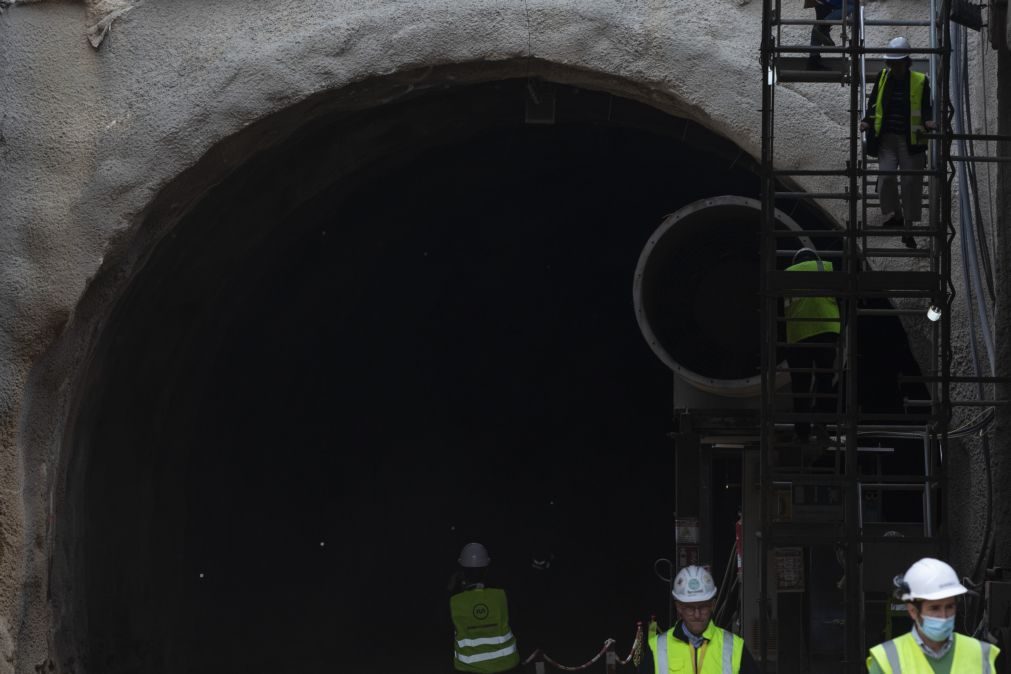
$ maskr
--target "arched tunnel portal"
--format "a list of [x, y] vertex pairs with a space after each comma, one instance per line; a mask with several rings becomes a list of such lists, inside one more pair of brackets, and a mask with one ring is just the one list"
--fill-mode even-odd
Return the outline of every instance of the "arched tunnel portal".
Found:
[[[640, 335], [630, 302], [632, 276], [642, 245], [664, 215], [700, 198], [728, 194], [757, 197], [754, 161], [733, 144], [696, 124], [610, 93], [518, 79], [436, 89], [365, 110], [317, 118], [255, 156], [215, 186], [159, 241], [97, 335], [65, 440], [65, 485], [57, 500], [52, 602], [58, 607], [57, 650], [93, 672], [448, 671], [451, 653], [446, 584], [461, 544], [479, 539], [489, 547], [500, 580], [512, 590], [515, 629], [524, 655], [540, 645], [565, 662], [583, 660], [607, 636], [630, 639], [635, 621], [664, 609], [664, 590], [650, 569], [671, 547], [670, 372], [657, 361]], [[529, 554], [546, 545], [554, 555], [550, 583], [531, 590]], [[788, 203], [793, 220], [814, 230], [827, 224], [819, 211]], [[909, 356], [899, 324], [889, 321], [878, 339]]]

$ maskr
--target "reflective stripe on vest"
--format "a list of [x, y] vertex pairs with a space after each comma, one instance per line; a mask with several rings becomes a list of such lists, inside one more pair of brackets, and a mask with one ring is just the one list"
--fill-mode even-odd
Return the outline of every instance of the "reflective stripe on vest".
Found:
[[983, 674], [991, 674], [990, 652], [991, 646], [990, 642], [981, 641], [982, 669]]
[[729, 632], [725, 630], [722, 630], [723, 640], [723, 666], [722, 670], [723, 674], [734, 674], [733, 669], [733, 662], [734, 642], [733, 635]]
[[494, 651], [467, 656], [457, 652], [455, 657], [462, 662], [468, 664], [503, 658], [517, 652], [516, 644], [511, 644], [505, 648]]
[[888, 641], [882, 644], [887, 658], [892, 669], [892, 674], [901, 674], [901, 667], [896, 645], [895, 645], [894, 641]]
[[[925, 74], [909, 70], [908, 74], [909, 78], [909, 103], [910, 131], [909, 144], [915, 146], [924, 144], [918, 135], [922, 125], [922, 107], [926, 78]], [[878, 85], [878, 93], [875, 102], [874, 130], [876, 135], [880, 137], [880, 132], [883, 125], [884, 113], [883, 108], [885, 84], [891, 71], [885, 67], [880, 74]]]
[[513, 638], [511, 630], [506, 634], [501, 636], [472, 639], [458, 639], [457, 642], [458, 647], [470, 647], [486, 645], [495, 645], [505, 643]]

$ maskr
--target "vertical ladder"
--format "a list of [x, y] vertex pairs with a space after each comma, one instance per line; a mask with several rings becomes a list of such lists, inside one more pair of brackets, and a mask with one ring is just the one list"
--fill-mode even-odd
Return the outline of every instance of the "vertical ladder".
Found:
[[[947, 109], [947, 0], [941, 0], [940, 14], [932, 0], [928, 17], [915, 17], [907, 21], [867, 21], [860, 0], [844, 0], [841, 20], [788, 19], [782, 16], [782, 0], [763, 0], [762, 47], [762, 270], [763, 324], [760, 478], [763, 494], [760, 563], [773, 566], [776, 551], [789, 547], [832, 546], [843, 562], [842, 592], [844, 641], [835, 671], [856, 674], [863, 672], [867, 649], [863, 632], [865, 604], [861, 562], [865, 544], [882, 544], [881, 536], [868, 535], [863, 525], [862, 495], [865, 487], [888, 488], [893, 485], [922, 490], [924, 509], [923, 544], [935, 533], [933, 496], [942, 481], [939, 450], [947, 441], [950, 406], [948, 391], [951, 364], [950, 331], [947, 319], [932, 324], [930, 368], [925, 379], [934, 383], [930, 405], [905, 414], [864, 412], [858, 397], [858, 321], [872, 316], [914, 314], [925, 317], [928, 306], [940, 306], [945, 317], [951, 316], [950, 245], [954, 232], [950, 222], [949, 139], [936, 141], [926, 170], [888, 172], [897, 176], [915, 173], [927, 177], [927, 225], [914, 233], [929, 240], [925, 250], [888, 247], [907, 232], [869, 227], [867, 210], [873, 203], [873, 184], [884, 172], [867, 161], [858, 124], [865, 114], [868, 78], [868, 54], [899, 52], [928, 57], [936, 111]], [[781, 82], [847, 85], [849, 96], [849, 151], [845, 165], [801, 170], [778, 170], [776, 159], [776, 90]], [[841, 335], [837, 343], [819, 347], [835, 350], [833, 412], [793, 411], [791, 394], [776, 390], [777, 373], [799, 369], [780, 365], [785, 344], [780, 303], [786, 298], [836, 296], [840, 307]], [[780, 250], [796, 235], [776, 228], [776, 203], [781, 198], [835, 200], [847, 206], [842, 229], [807, 233], [812, 239], [837, 242], [833, 271], [785, 271], [792, 250]], [[923, 465], [906, 475], [872, 476], [861, 471], [858, 439], [874, 433], [920, 433], [925, 443]], [[840, 505], [820, 520], [793, 521], [783, 513], [776, 495], [797, 490], [827, 490], [839, 497]], [[931, 44], [902, 51], [864, 42], [866, 26], [931, 26]], [[773, 610], [769, 585], [776, 579], [773, 568], [761, 569], [759, 655], [763, 671], [772, 671], [768, 650]], [[813, 452], [832, 451], [831, 466], [818, 466], [804, 457], [813, 450], [789, 437], [792, 424], [800, 422], [824, 426], [832, 435]], [[783, 43], [783, 26], [840, 26], [839, 46], [816, 46]], [[835, 190], [813, 194], [782, 190], [778, 184], [801, 176], [830, 178], [840, 186]], [[829, 57], [826, 71], [798, 70], [797, 61], [813, 52]], [[907, 306], [881, 309], [861, 306], [866, 299], [902, 300]], [[903, 271], [881, 271], [877, 267], [884, 258]], [[777, 639], [780, 663], [790, 640]]]

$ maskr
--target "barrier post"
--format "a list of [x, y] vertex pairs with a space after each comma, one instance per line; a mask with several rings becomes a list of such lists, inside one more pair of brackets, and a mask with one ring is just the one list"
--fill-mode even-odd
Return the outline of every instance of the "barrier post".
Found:
[[606, 672], [608, 674], [616, 674], [617, 666], [617, 655], [614, 651], [614, 646], [613, 642], [608, 642], [605, 656]]

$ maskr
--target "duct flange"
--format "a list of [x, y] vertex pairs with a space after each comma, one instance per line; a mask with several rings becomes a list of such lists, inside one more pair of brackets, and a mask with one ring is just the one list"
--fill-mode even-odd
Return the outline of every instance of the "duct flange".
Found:
[[[695, 201], [666, 217], [650, 237], [639, 258], [634, 277], [633, 300], [639, 327], [651, 349], [677, 375], [702, 391], [730, 397], [748, 397], [760, 394], [760, 260], [761, 204], [756, 199], [727, 195]], [[787, 215], [776, 210], [777, 228], [801, 232], [802, 228]], [[780, 246], [813, 246], [808, 238], [800, 235], [795, 239], [780, 239]]]

